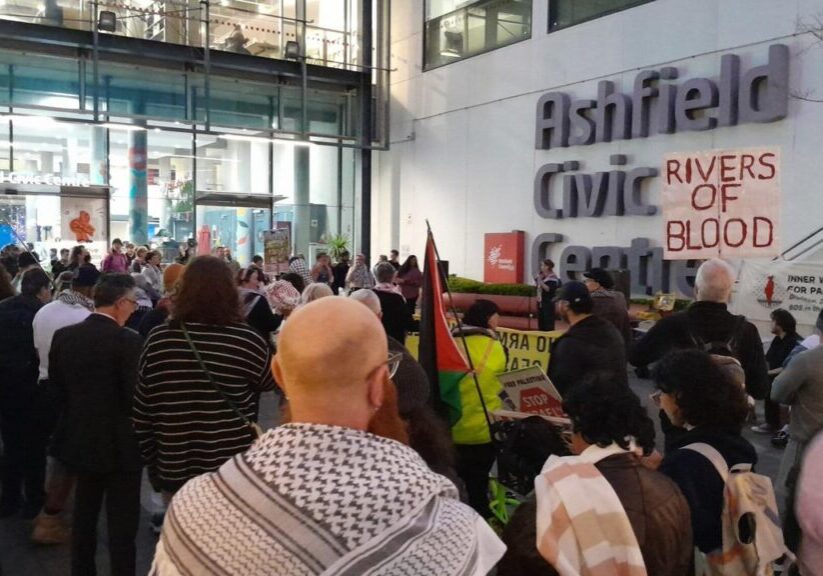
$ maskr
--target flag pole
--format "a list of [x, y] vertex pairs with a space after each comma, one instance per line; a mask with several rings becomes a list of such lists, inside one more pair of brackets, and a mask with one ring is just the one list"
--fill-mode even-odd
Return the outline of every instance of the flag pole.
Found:
[[[491, 442], [495, 442], [494, 436], [491, 431], [492, 427], [491, 419], [486, 405], [475, 369], [467, 344], [462, 322], [455, 309], [451, 291], [446, 280], [445, 286], [449, 299], [449, 304], [453, 315], [456, 321], [463, 347], [466, 353], [466, 357], [475, 385], [489, 430]], [[440, 279], [440, 256], [436, 246], [428, 219], [426, 219], [428, 237], [431, 241], [435, 253], [436, 263], [436, 268], [435, 272]]]

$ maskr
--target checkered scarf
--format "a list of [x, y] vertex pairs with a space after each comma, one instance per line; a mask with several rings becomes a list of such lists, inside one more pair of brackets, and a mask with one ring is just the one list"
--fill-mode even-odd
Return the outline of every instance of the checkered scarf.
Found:
[[412, 574], [476, 576], [488, 574], [506, 548], [475, 512], [459, 502], [454, 484], [430, 470], [416, 452], [400, 443], [348, 428], [308, 424], [287, 424], [267, 432], [245, 453], [232, 458], [216, 472], [200, 476], [184, 485], [171, 502], [151, 572], [151, 576], [210, 575], [274, 575], [398, 576]]
[[94, 304], [92, 300], [79, 293], [72, 290], [65, 290], [58, 294], [56, 299], [65, 304], [72, 306], [80, 306], [85, 308], [92, 312], [94, 311]]

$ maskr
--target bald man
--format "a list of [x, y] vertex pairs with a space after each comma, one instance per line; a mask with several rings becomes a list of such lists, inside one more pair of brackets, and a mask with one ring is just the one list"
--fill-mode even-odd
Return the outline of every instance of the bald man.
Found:
[[481, 517], [457, 500], [457, 489], [447, 479], [432, 472], [415, 452], [402, 443], [368, 433], [373, 416], [385, 401], [388, 376], [386, 335], [377, 316], [359, 303], [343, 298], [322, 298], [295, 311], [282, 329], [273, 371], [289, 400], [290, 422], [264, 434], [248, 451], [230, 460], [217, 471], [188, 482], [173, 498], [156, 552], [152, 573], [159, 576], [276, 574], [425, 575], [488, 574], [506, 549]]

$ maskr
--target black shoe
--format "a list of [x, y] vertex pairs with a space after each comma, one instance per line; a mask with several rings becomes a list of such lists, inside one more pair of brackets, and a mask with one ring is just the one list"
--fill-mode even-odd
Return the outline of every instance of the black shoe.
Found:
[[790, 438], [790, 433], [783, 431], [779, 431], [775, 436], [771, 438], [771, 444], [776, 447], [782, 448], [786, 447]]

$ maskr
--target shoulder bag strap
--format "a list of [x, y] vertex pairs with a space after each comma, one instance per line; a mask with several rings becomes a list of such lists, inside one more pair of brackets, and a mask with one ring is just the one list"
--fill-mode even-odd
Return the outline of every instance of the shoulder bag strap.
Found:
[[251, 421], [242, 413], [234, 402], [228, 398], [215, 381], [212, 375], [206, 366], [199, 352], [195, 346], [188, 332], [183, 323], [180, 323], [181, 330], [201, 369], [205, 374], [209, 382], [215, 390], [229, 406], [241, 420], [259, 436], [260, 429], [259, 426]]
[[683, 449], [691, 450], [700, 454], [710, 461], [722, 479], [724, 483], [727, 481], [729, 474], [729, 467], [722, 455], [713, 447], [705, 443], [693, 443], [683, 447]]

